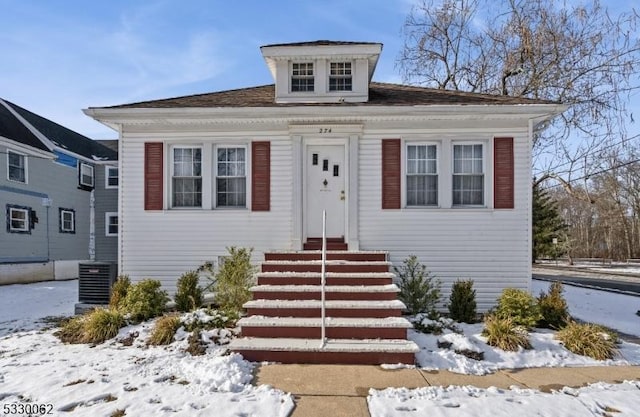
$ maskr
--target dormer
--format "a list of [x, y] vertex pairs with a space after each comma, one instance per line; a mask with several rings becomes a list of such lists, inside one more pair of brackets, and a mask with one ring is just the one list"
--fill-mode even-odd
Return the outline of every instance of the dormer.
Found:
[[267, 45], [261, 47], [262, 54], [275, 81], [275, 103], [323, 103], [368, 102], [368, 90], [382, 47], [382, 43], [323, 41]]

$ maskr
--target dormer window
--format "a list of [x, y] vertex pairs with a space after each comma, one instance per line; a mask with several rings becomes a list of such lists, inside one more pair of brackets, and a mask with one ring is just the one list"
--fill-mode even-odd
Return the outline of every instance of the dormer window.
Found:
[[329, 91], [352, 91], [352, 66], [351, 62], [331, 62], [330, 64], [329, 87]]
[[314, 92], [314, 78], [313, 63], [309, 62], [302, 62], [300, 63], [292, 63], [291, 82], [291, 92]]

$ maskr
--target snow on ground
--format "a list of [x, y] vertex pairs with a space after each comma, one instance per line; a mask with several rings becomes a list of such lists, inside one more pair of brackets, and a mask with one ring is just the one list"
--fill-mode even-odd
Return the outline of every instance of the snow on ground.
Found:
[[[620, 294], [586, 288], [564, 285], [564, 296], [568, 304], [572, 316], [582, 321], [601, 324], [624, 333], [640, 337], [640, 318], [636, 313], [640, 308], [640, 297]], [[532, 280], [533, 295], [537, 296], [541, 291], [547, 291], [551, 283], [546, 281]]]
[[533, 416], [546, 417], [582, 417], [597, 416], [636, 417], [640, 408], [640, 382], [627, 381], [622, 384], [615, 385], [599, 383], [580, 389], [563, 388], [563, 390], [547, 394], [535, 390], [521, 389], [502, 390], [496, 388], [482, 389], [469, 386], [461, 387], [429, 387], [411, 390], [404, 388], [388, 388], [384, 390], [371, 389], [367, 400], [371, 417], [389, 417], [393, 416], [412, 417], [424, 416], [491, 417]]
[[[229, 354], [223, 346], [210, 344], [204, 356], [192, 356], [184, 351], [188, 342], [183, 331], [182, 339], [166, 347], [146, 347], [145, 340], [153, 323], [147, 323], [122, 329], [118, 337], [95, 347], [88, 345], [63, 345], [53, 334], [53, 330], [15, 331], [43, 327], [37, 322], [40, 317], [49, 316], [71, 315], [77, 295], [77, 281], [72, 281], [0, 287], [0, 315], [4, 336], [0, 336], [0, 406], [19, 406], [26, 403], [51, 406], [52, 415], [87, 416], [110, 416], [118, 410], [125, 410], [127, 416], [263, 416], [286, 417], [293, 408], [292, 396], [267, 386], [251, 386], [254, 365], [237, 354]], [[125, 346], [125, 338], [138, 333], [131, 346]]]

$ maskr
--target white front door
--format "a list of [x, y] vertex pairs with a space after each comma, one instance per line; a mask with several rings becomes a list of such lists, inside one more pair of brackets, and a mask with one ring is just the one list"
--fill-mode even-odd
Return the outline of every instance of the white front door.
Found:
[[309, 145], [306, 152], [306, 208], [305, 213], [306, 237], [322, 237], [322, 213], [325, 209], [327, 213], [326, 229], [327, 237], [345, 237], [346, 198], [345, 190], [345, 147], [340, 145]]

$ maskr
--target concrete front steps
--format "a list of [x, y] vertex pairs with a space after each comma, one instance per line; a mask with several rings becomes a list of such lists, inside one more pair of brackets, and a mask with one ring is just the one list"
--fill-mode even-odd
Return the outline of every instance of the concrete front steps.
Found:
[[407, 330], [412, 325], [400, 315], [405, 305], [396, 299], [398, 288], [393, 282], [394, 275], [388, 271], [390, 266], [385, 252], [357, 252], [340, 249], [327, 252], [327, 268], [325, 294], [325, 326], [326, 342], [321, 346], [321, 322], [320, 251], [282, 252], [266, 253], [257, 285], [252, 288], [253, 299], [245, 304], [248, 316], [238, 321], [243, 337], [236, 339], [230, 345], [231, 350], [241, 353], [246, 359], [254, 361], [272, 361], [286, 363], [325, 363], [348, 364], [414, 363], [414, 355], [419, 347], [406, 339]]

